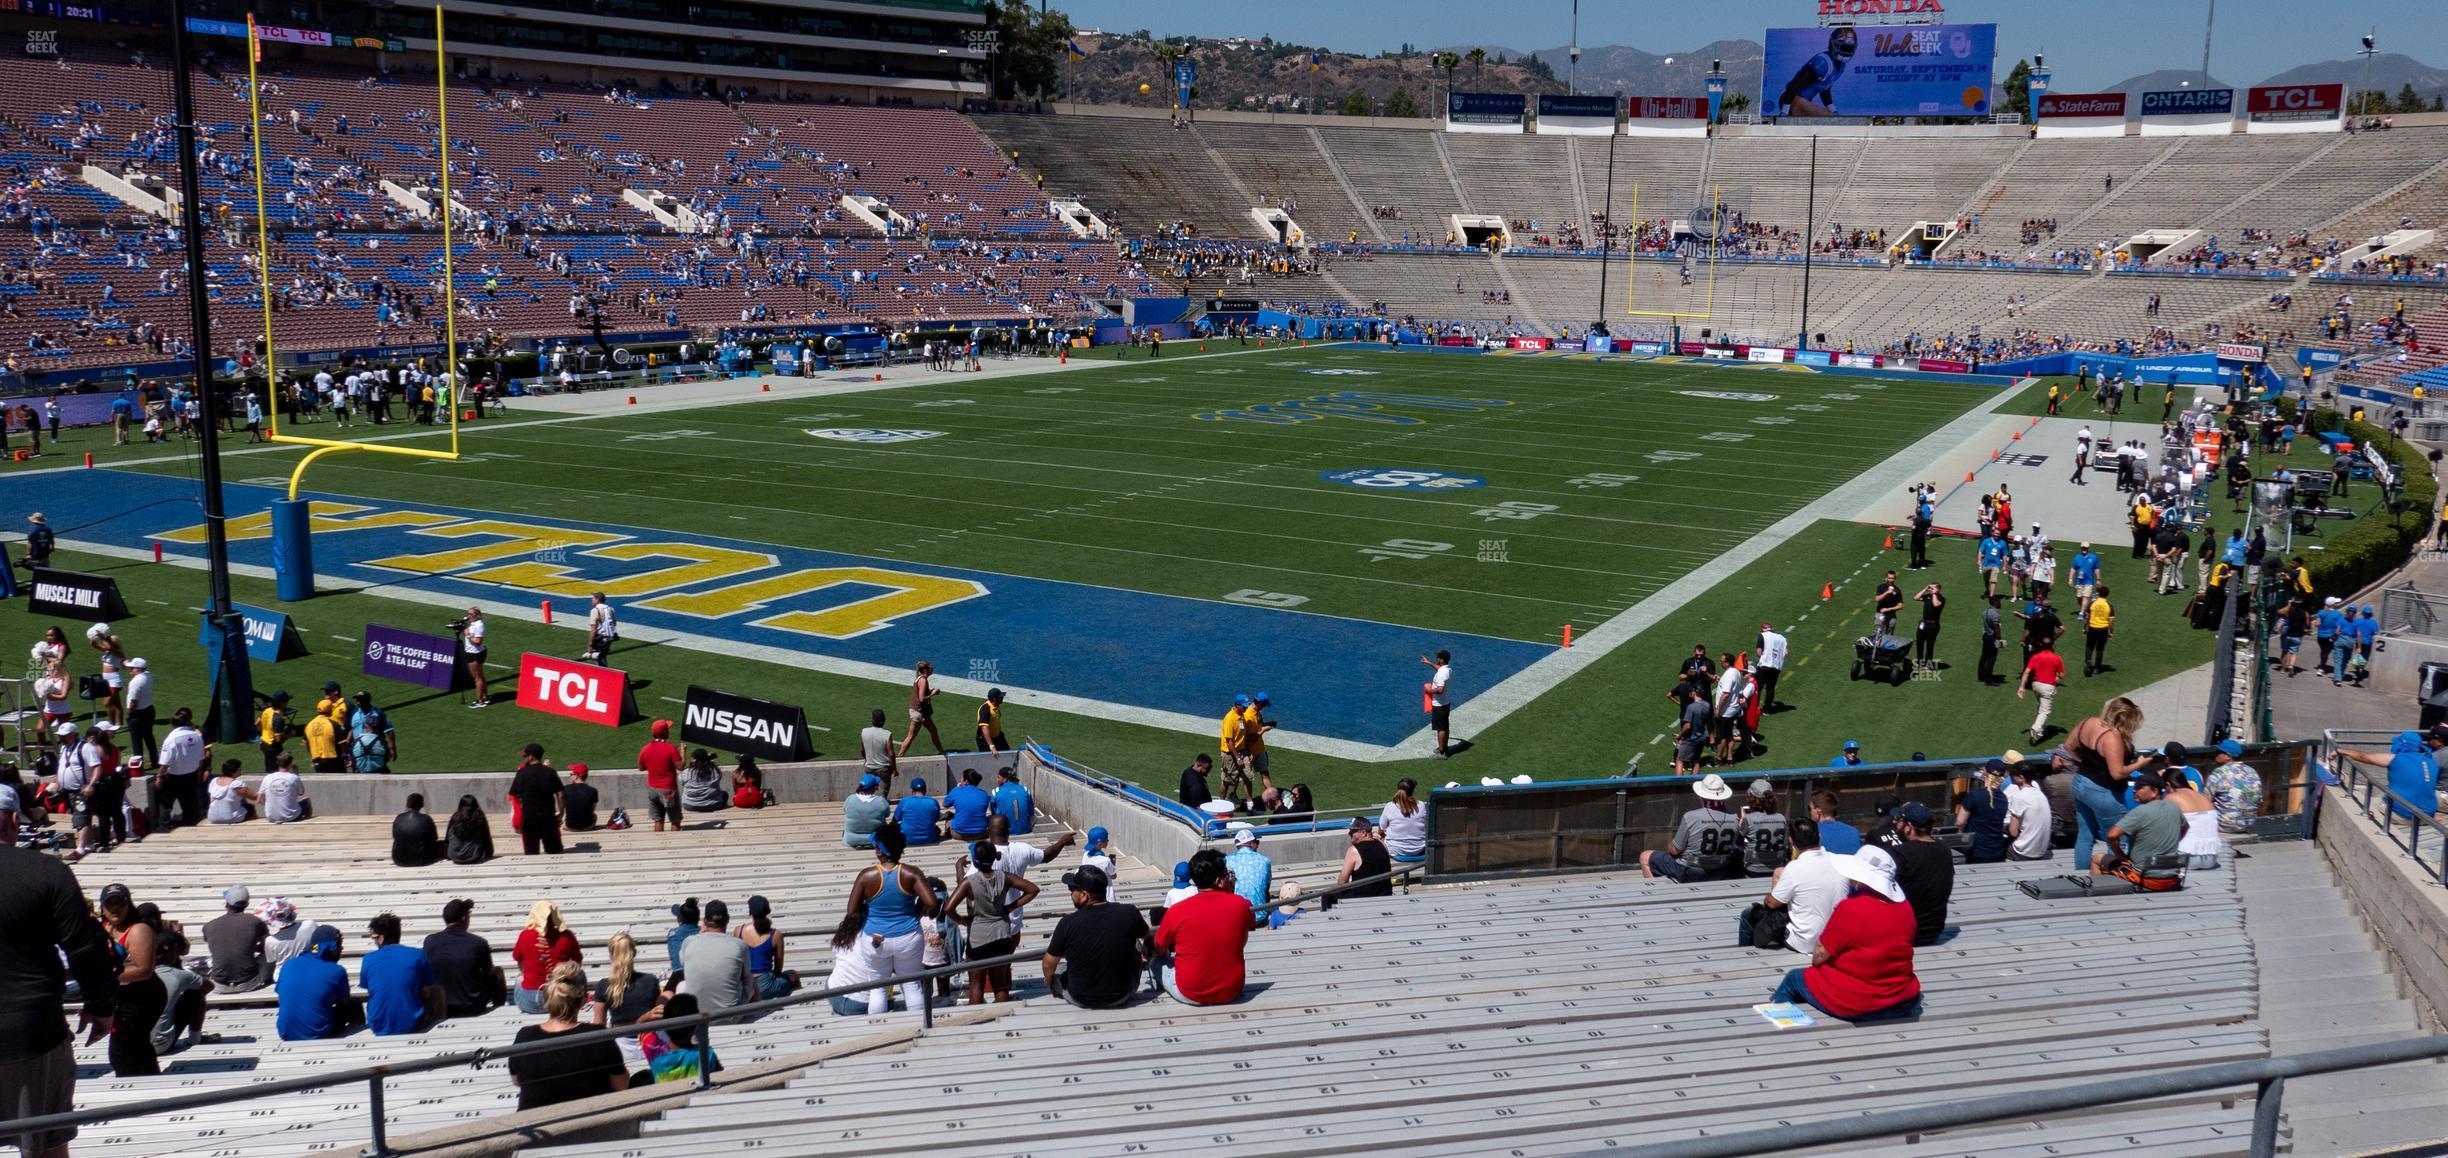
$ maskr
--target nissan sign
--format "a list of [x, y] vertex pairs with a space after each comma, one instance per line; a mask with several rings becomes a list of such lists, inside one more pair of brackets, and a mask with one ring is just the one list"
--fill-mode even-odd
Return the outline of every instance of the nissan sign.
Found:
[[2324, 84], [2259, 87], [2248, 90], [2248, 119], [2257, 122], [2310, 121], [2338, 119], [2343, 115], [2344, 85]]
[[522, 655], [516, 700], [522, 707], [614, 728], [637, 714], [625, 671], [528, 653]]
[[2232, 114], [2234, 90], [2230, 89], [2148, 91], [2141, 96], [2141, 114], [2145, 117], [2163, 116]]
[[2069, 118], [2124, 118], [2128, 101], [2125, 93], [2110, 93], [2051, 93], [2042, 97], [2038, 103], [2038, 113], [2042, 120]]
[[802, 707], [743, 696], [692, 685], [687, 690], [681, 729], [683, 743], [751, 756], [768, 763], [807, 760], [814, 752]]

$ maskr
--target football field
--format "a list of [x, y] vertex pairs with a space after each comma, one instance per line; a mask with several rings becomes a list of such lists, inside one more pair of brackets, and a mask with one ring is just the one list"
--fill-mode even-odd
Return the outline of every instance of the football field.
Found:
[[[1896, 518], [1902, 495], [1836, 489], [1994, 398], [1981, 386], [1647, 360], [1528, 355], [1463, 356], [1325, 346], [1195, 355], [1181, 343], [1170, 356], [1036, 374], [940, 374], [720, 405], [581, 413], [526, 411], [466, 426], [460, 463], [343, 454], [309, 472], [323, 589], [362, 588], [286, 608], [313, 634], [353, 640], [366, 622], [421, 623], [444, 608], [484, 602], [514, 646], [574, 656], [587, 591], [607, 590], [624, 617], [619, 665], [674, 696], [689, 682], [804, 703], [839, 755], [871, 705], [897, 710], [912, 662], [935, 664], [947, 741], [961, 747], [973, 697], [1004, 687], [1013, 728], [1108, 770], [1165, 787], [1237, 692], [1270, 691], [1281, 727], [1273, 742], [1317, 783], [1374, 784], [1427, 754], [1418, 657], [1445, 648], [1456, 656], [1457, 735], [1476, 741], [1453, 774], [1613, 772], [1645, 750], [1645, 770], [1663, 771], [1658, 695], [1691, 642], [1742, 651], [1763, 617], [1789, 626], [1812, 613], [1826, 581], [1850, 588], [1820, 620], [1843, 654], [1805, 657], [1850, 659], [1849, 606], [1866, 598], [1880, 533], [1842, 520]], [[159, 541], [178, 559], [201, 554], [186, 455], [160, 453], [72, 479], [74, 495], [44, 498], [67, 543], [137, 561]], [[261, 512], [298, 452], [232, 446], [233, 516]], [[238, 522], [237, 561], [268, 576], [269, 543], [260, 518]], [[1818, 730], [1878, 733], [1882, 720], [1830, 718]], [[569, 723], [520, 711], [515, 718], [556, 734]], [[354, 674], [345, 650], [313, 660]], [[616, 747], [599, 728], [570, 742]], [[559, 626], [532, 623], [554, 599]], [[159, 567], [121, 582], [167, 582]]]

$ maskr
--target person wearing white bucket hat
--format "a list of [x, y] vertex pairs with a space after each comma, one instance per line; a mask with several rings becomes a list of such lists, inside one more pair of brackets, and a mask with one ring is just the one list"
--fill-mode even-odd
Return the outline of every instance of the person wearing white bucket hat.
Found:
[[1667, 879], [1682, 883], [1730, 877], [1739, 874], [1741, 846], [1738, 819], [1724, 807], [1734, 793], [1721, 777], [1713, 772], [1693, 783], [1693, 790], [1702, 802], [1680, 818], [1674, 835], [1666, 848], [1645, 850], [1639, 859], [1645, 877]]
[[1914, 913], [1895, 879], [1895, 862], [1885, 849], [1871, 844], [1853, 855], [1833, 857], [1837, 871], [1852, 883], [1852, 895], [1837, 904], [1817, 942], [1810, 966], [1788, 971], [1770, 1002], [1806, 1004], [1829, 1016], [1858, 1023], [1917, 1017], [1922, 1010], [1921, 988], [1913, 968]]

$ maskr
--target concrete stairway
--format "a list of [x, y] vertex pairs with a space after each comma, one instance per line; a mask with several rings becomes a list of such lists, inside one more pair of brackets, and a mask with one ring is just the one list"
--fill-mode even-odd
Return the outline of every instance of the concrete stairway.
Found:
[[[2422, 1016], [2406, 995], [2392, 961], [2336, 881], [2321, 850], [2306, 841], [2248, 845], [2232, 863], [2258, 965], [2259, 1021], [2268, 1031], [2271, 1057], [2412, 1036], [2426, 1030]], [[2291, 1080], [2283, 1096], [2295, 1154], [2332, 1155], [2398, 1148], [2448, 1137], [2440, 1109], [2448, 1104], [2448, 1065], [2416, 1063]]]

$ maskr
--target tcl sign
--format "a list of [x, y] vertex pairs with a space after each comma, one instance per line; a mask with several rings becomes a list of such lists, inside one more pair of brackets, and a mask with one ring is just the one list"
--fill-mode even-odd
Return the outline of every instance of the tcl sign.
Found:
[[2248, 110], [2253, 114], [2318, 114], [2335, 115], [2342, 111], [2344, 86], [2339, 83], [2251, 88], [2248, 95]]
[[1881, 15], [1907, 15], [1924, 14], [1934, 16], [1945, 15], [1941, 0], [1819, 0], [1819, 16], [1826, 17]]
[[627, 714], [633, 714], [625, 671], [528, 653], [522, 654], [517, 699], [522, 707], [605, 726], [619, 726]]

